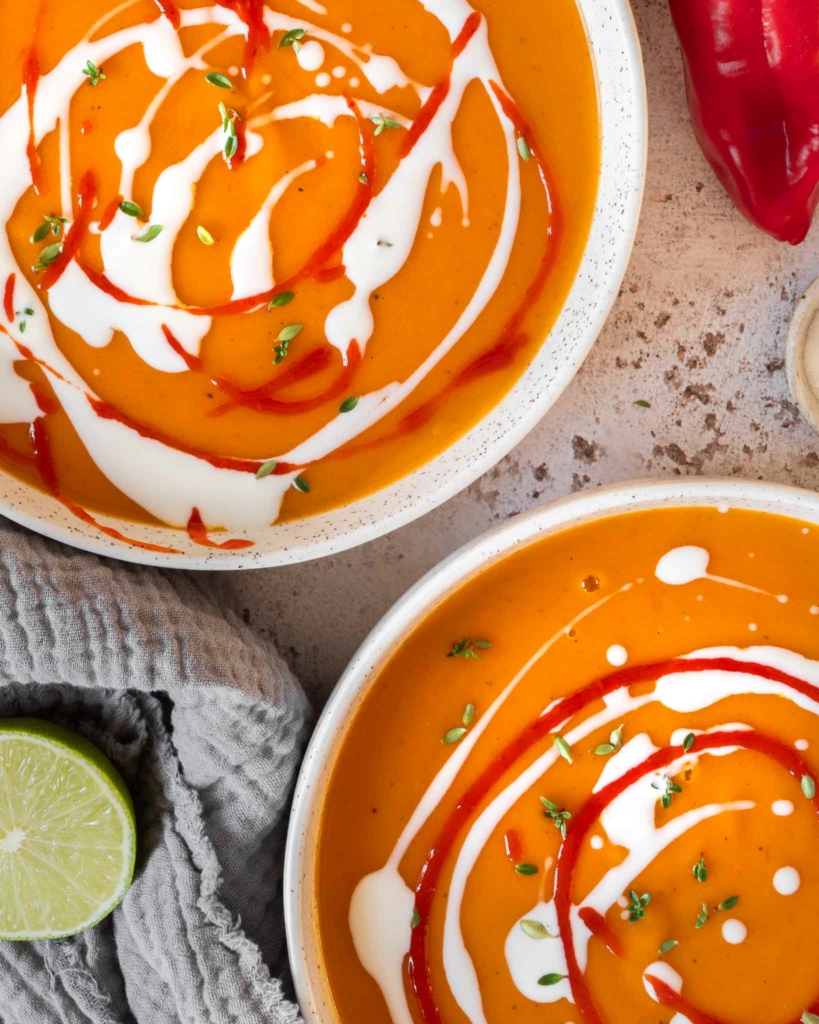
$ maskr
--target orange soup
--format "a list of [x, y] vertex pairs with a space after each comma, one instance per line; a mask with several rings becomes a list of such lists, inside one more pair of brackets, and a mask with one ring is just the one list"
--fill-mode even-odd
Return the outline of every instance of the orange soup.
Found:
[[404, 638], [378, 675], [343, 738], [323, 802], [316, 879], [322, 966], [342, 1024], [511, 1024], [815, 1024], [819, 1010], [815, 925], [819, 904], [819, 860], [816, 856], [819, 760], [819, 529], [774, 514], [714, 509], [665, 509], [628, 514], [569, 529], [525, 546], [472, 577]]
[[575, 0], [517, 0], [513, 13], [499, 0], [232, 0], [6, 0], [0, 7], [0, 131], [4, 156], [0, 179], [0, 299], [0, 467], [55, 496], [89, 523], [89, 511], [180, 528], [205, 545], [209, 527], [254, 534], [276, 520], [309, 516], [345, 504], [389, 485], [438, 455], [489, 412], [520, 376], [557, 317], [577, 271], [591, 223], [599, 172], [599, 123], [592, 58]]

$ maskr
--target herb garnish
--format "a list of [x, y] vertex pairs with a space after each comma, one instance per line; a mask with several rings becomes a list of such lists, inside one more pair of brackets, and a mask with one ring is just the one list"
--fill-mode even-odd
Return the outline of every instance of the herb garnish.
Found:
[[270, 459], [261, 465], [256, 474], [256, 479], [262, 479], [270, 475], [275, 469], [277, 465], [277, 459]]
[[291, 291], [286, 291], [278, 294], [271, 299], [268, 305], [268, 311], [269, 311], [275, 308], [282, 307], [290, 303], [295, 296], [295, 293]]
[[276, 339], [279, 344], [275, 345], [273, 350], [276, 354], [274, 362], [277, 365], [283, 361], [289, 353], [289, 343], [303, 330], [303, 325], [299, 324], [293, 324], [283, 327]]
[[310, 486], [308, 482], [305, 478], [301, 476], [297, 476], [293, 481], [294, 485], [297, 489], [303, 493], [310, 493]]
[[464, 638], [458, 642], [452, 644], [452, 649], [446, 656], [447, 658], [462, 657], [466, 660], [473, 659], [478, 660], [482, 660], [482, 656], [477, 654], [476, 650], [484, 650], [492, 647], [492, 642], [485, 640], [480, 640], [474, 641], [468, 638]]
[[554, 937], [550, 929], [539, 921], [532, 919], [525, 919], [520, 921], [520, 927], [528, 937], [537, 940], [541, 940]]
[[339, 408], [339, 413], [347, 413], [353, 411], [358, 404], [359, 398], [354, 396], [350, 396], [342, 402]]
[[704, 902], [702, 905], [702, 910], [697, 919], [695, 925], [696, 928], [699, 929], [709, 920], [709, 916], [707, 906]]
[[35, 231], [31, 238], [32, 243], [37, 244], [45, 240], [50, 231], [56, 237], [60, 236], [62, 231], [63, 225], [69, 223], [68, 218], [51, 215], [45, 215], [43, 221]]
[[544, 986], [551, 986], [556, 984], [568, 976], [556, 973], [550, 973], [543, 976], [538, 980], [538, 984]]
[[727, 898], [720, 903], [718, 909], [721, 911], [728, 911], [734, 908], [739, 901], [739, 897], [735, 895]]
[[369, 184], [369, 179], [366, 173], [362, 172], [359, 176], [359, 182], [363, 184]]
[[816, 784], [814, 779], [808, 775], [803, 775], [801, 781], [801, 788], [804, 795], [809, 799], [813, 799], [816, 794]]
[[211, 246], [215, 244], [215, 240], [209, 231], [204, 226], [200, 225], [197, 228], [197, 237], [205, 246]]
[[151, 225], [145, 233], [145, 234], [134, 239], [136, 242], [148, 243], [155, 239], [162, 231], [162, 225]]
[[549, 818], [554, 822], [555, 826], [560, 832], [563, 839], [566, 839], [566, 833], [567, 823], [572, 817], [571, 813], [543, 797], [539, 798], [545, 809], [544, 816]]
[[206, 82], [218, 88], [230, 90], [235, 89], [232, 82], [226, 75], [216, 72], [211, 72], [205, 75]]
[[369, 117], [371, 121], [376, 127], [374, 135], [378, 136], [383, 132], [385, 128], [390, 129], [396, 129], [402, 127], [400, 122], [392, 118], [386, 117], [382, 114], [374, 114]]
[[636, 400], [634, 404], [642, 408], [651, 408], [651, 403], [646, 400]]
[[523, 863], [515, 865], [515, 871], [519, 874], [525, 876], [531, 876], [538, 873], [538, 867], [529, 863]]
[[684, 739], [682, 746], [685, 752], [689, 752], [694, 744], [696, 738], [694, 733], [688, 733]]
[[517, 148], [520, 156], [524, 161], [528, 161], [531, 156], [531, 151], [528, 143], [524, 136], [518, 136], [517, 144]]
[[694, 865], [692, 870], [694, 876], [697, 881], [702, 883], [707, 882], [708, 872], [704, 856], [701, 856], [700, 860]]
[[223, 102], [220, 102], [218, 106], [219, 111], [222, 121], [222, 127], [227, 136], [224, 143], [223, 152], [225, 161], [229, 163], [238, 150], [238, 140], [236, 126], [236, 122], [243, 120], [236, 110], [232, 108], [227, 108]]
[[37, 261], [34, 266], [34, 270], [38, 272], [45, 269], [55, 262], [62, 250], [63, 242], [56, 242], [48, 245], [43, 248], [38, 255]]
[[669, 952], [674, 948], [679, 945], [678, 940], [670, 939], [663, 942], [660, 946], [658, 951], [661, 956], [665, 955]]
[[668, 809], [671, 805], [674, 794], [682, 793], [682, 787], [672, 781], [668, 775], [663, 775], [661, 783], [653, 782], [651, 784], [652, 788], [661, 791], [661, 803], [663, 808]]
[[415, 907], [412, 914], [411, 921], [411, 927], [414, 929], [420, 925], [420, 913], [417, 907]]
[[291, 47], [296, 55], [299, 53], [301, 48], [300, 43], [307, 33], [307, 30], [303, 28], [294, 28], [285, 33], [280, 40], [278, 44], [278, 48], [286, 48]]
[[610, 734], [610, 741], [607, 743], [600, 744], [594, 749], [593, 753], [600, 756], [607, 756], [617, 751], [622, 747], [623, 739], [623, 730], [624, 726], [622, 724]]
[[144, 212], [138, 204], [128, 201], [122, 200], [119, 205], [119, 209], [128, 216], [136, 218], [144, 218]]
[[18, 328], [21, 333], [25, 333], [27, 325], [27, 319], [24, 319], [34, 315], [34, 309], [28, 307], [23, 310], [14, 312], [16, 317], [21, 318], [18, 323]]
[[461, 727], [452, 728], [445, 734], [442, 740], [442, 743], [448, 745], [456, 743], [466, 734], [467, 730], [466, 728], [461, 726]]
[[94, 87], [98, 85], [101, 80], [105, 80], [107, 76], [90, 60], [88, 60], [85, 69], [83, 69], [83, 74], [88, 76], [88, 84]]
[[819, 1015], [813, 1013], [808, 1011], [804, 1011], [801, 1017], [802, 1024], [819, 1024]]
[[632, 889], [629, 894], [630, 900], [627, 909], [629, 913], [629, 923], [635, 923], [644, 918], [646, 909], [651, 899], [651, 893], [647, 893], [640, 896]]
[[462, 719], [463, 725], [469, 727], [474, 720], [476, 712], [474, 704], [470, 703], [466, 705]]
[[564, 759], [571, 765], [573, 764], [573, 758], [571, 746], [562, 736], [556, 735], [554, 738], [554, 743], [560, 756]]

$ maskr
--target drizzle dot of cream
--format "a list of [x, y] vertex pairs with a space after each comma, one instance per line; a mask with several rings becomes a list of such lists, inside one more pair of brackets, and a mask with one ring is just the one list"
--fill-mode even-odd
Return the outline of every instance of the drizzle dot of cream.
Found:
[[794, 894], [799, 890], [801, 883], [800, 875], [796, 869], [788, 866], [777, 870], [773, 879], [773, 886], [777, 893], [784, 896], [789, 896]]
[[808, 527], [803, 527], [801, 531], [803, 535], [807, 535], [810, 531]]
[[348, 23], [344, 23], [341, 27], [341, 31], [345, 34], [349, 34], [352, 32], [353, 28], [352, 24]]
[[794, 745], [797, 750], [804, 751], [809, 748], [809, 744], [808, 740], [804, 739], [797, 739], [794, 744]]
[[781, 595], [777, 595], [776, 599], [779, 603], [784, 604], [788, 603], [788, 595], [783, 594]]
[[819, 606], [816, 605], [812, 605], [810, 609], [810, 614], [815, 615], [819, 615]]
[[794, 810], [794, 805], [790, 800], [776, 800], [772, 805], [772, 810], [774, 815], [783, 817], [791, 815]]
[[326, 72], [320, 72], [315, 79], [317, 87], [322, 88], [326, 88], [330, 84], [331, 80], [331, 76]]
[[603, 848], [604, 844], [604, 840], [598, 835], [593, 835], [590, 840], [591, 847], [595, 850], [599, 850]]
[[722, 926], [722, 935], [725, 941], [732, 945], [738, 945], [745, 941], [747, 934], [747, 928], [745, 924], [737, 919], [732, 918], [725, 921]]
[[614, 644], [609, 647], [606, 653], [607, 660], [612, 666], [617, 667], [624, 666], [628, 659], [628, 653], [625, 647], [619, 644]]
[[346, 73], [346, 68], [342, 64], [333, 68], [332, 73], [333, 77], [340, 79], [345, 77]]
[[323, 65], [325, 58], [325, 52], [323, 46], [318, 42], [314, 40], [310, 40], [301, 44], [297, 54], [297, 59], [299, 64], [302, 69], [308, 72], [318, 71]]
[[755, 632], [757, 631], [758, 627], [756, 623], [750, 623], [748, 627], [750, 631]]

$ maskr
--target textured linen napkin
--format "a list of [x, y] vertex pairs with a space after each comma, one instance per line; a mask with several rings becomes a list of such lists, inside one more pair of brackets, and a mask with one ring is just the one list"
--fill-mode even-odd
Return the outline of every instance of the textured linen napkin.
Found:
[[139, 838], [136, 880], [120, 907], [101, 924], [74, 939], [0, 944], [0, 1023], [5, 1024], [294, 1024], [301, 1019], [297, 1007], [288, 1000], [280, 885], [287, 807], [309, 715], [307, 700], [283, 660], [230, 613], [220, 609], [207, 594], [205, 582], [182, 574], [123, 564], [66, 548], [0, 520], [0, 717], [30, 715], [51, 719], [78, 731], [100, 747], [122, 772], [136, 804]]

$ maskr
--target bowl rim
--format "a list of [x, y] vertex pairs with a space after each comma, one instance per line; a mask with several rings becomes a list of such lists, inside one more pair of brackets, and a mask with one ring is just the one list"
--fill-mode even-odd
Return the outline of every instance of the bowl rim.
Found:
[[[332, 1003], [317, 957], [310, 963], [304, 951], [318, 948], [313, 872], [323, 792], [346, 727], [391, 652], [404, 635], [448, 595], [489, 566], [527, 544], [582, 523], [621, 514], [667, 507], [719, 507], [742, 508], [789, 516], [819, 526], [819, 493], [792, 486], [754, 481], [707, 478], [623, 482], [565, 497], [535, 508], [493, 528], [470, 541], [435, 566], [398, 599], [367, 635], [342, 675], [319, 718], [303, 760], [293, 798], [286, 845], [284, 869], [284, 903], [285, 925], [292, 975], [301, 1010], [307, 1024], [328, 1024]], [[328, 1016], [321, 1016], [320, 1005], [328, 1006]]]
[[[23, 526], [77, 548], [129, 562], [195, 570], [236, 570], [277, 566], [326, 556], [371, 541], [415, 520], [457, 494], [506, 456], [534, 427], [569, 384], [598, 337], [618, 293], [634, 245], [644, 190], [647, 155], [647, 99], [640, 44], [628, 0], [605, 0], [597, 10], [597, 0], [577, 0], [584, 21], [595, 70], [602, 136], [601, 165], [594, 215], [579, 269], [557, 320], [517, 382], [482, 419], [452, 445], [403, 478], [344, 507], [270, 527], [249, 550], [225, 551], [196, 547], [182, 531], [136, 524], [94, 512], [104, 526], [140, 528], [140, 540], [179, 547], [179, 553], [150, 552], [116, 541], [74, 518], [57, 500], [0, 471], [0, 513]], [[567, 312], [584, 311], [583, 325], [573, 325], [572, 338], [556, 367], [548, 341], [560, 338]], [[589, 31], [590, 16], [597, 20], [597, 30]], [[603, 45], [612, 38], [617, 41], [614, 47]], [[230, 535], [242, 538], [241, 530]]]

